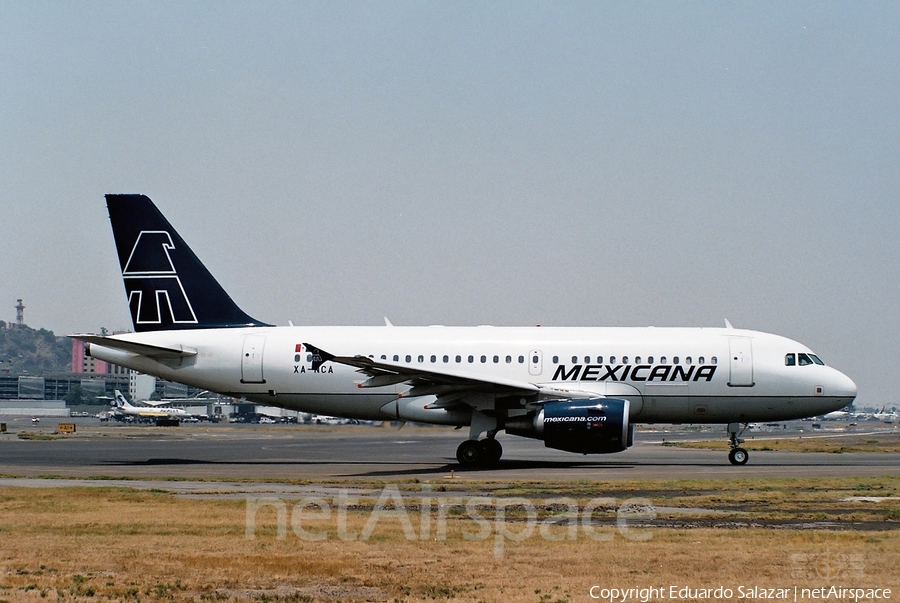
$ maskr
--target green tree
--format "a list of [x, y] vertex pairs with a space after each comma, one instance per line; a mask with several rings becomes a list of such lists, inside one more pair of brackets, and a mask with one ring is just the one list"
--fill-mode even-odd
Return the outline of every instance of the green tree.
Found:
[[70, 387], [65, 397], [66, 405], [71, 406], [77, 405], [85, 403], [83, 395], [82, 387], [79, 385], [75, 385]]

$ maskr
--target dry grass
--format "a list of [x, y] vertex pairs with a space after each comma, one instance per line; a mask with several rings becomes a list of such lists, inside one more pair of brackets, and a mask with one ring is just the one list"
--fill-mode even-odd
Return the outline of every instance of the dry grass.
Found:
[[[824, 581], [816, 564], [823, 559], [843, 563], [835, 577], [856, 586], [897, 587], [899, 579], [900, 540], [895, 530], [865, 531], [779, 530], [763, 528], [713, 529], [648, 528], [649, 541], [629, 541], [610, 524], [597, 529], [608, 541], [591, 540], [579, 529], [575, 541], [550, 541], [535, 535], [520, 542], [504, 541], [504, 556], [495, 556], [495, 540], [473, 541], [464, 538], [479, 529], [463, 512], [448, 515], [446, 540], [408, 541], [398, 519], [383, 517], [367, 541], [340, 541], [334, 512], [329, 517], [304, 515], [304, 528], [328, 533], [326, 540], [314, 542], [298, 538], [288, 526], [287, 538], [278, 539], [276, 509], [266, 506], [257, 513], [255, 539], [245, 539], [246, 501], [229, 500], [187, 500], [166, 493], [97, 488], [34, 489], [12, 488], [0, 494], [0, 600], [15, 601], [332, 601], [337, 600], [530, 602], [587, 601], [590, 586], [621, 587], [682, 585], [771, 586], [820, 586]], [[831, 480], [816, 490], [811, 481], [793, 489], [770, 480], [727, 485], [710, 482], [646, 482], [631, 484], [565, 484], [566, 492], [544, 484], [519, 484], [513, 487], [470, 483], [471, 492], [489, 492], [493, 497], [521, 496], [537, 502], [553, 496], [573, 496], [581, 503], [598, 494], [619, 499], [646, 494], [660, 505], [704, 503], [714, 505], [737, 498], [746, 505], [766, 505], [776, 512], [847, 493], [897, 495], [897, 478]], [[372, 499], [348, 512], [348, 531], [358, 534], [365, 528]], [[419, 530], [420, 513], [410, 512], [414, 528]], [[428, 534], [436, 535], [435, 517]]]

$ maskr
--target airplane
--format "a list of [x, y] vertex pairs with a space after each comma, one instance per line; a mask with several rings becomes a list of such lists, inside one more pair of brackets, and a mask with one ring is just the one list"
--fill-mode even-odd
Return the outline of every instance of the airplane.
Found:
[[886, 406], [885, 404], [879, 412], [874, 413], [873, 417], [877, 420], [889, 423], [897, 422], [900, 417], [896, 411], [896, 409], [892, 409], [891, 412], [885, 412]]
[[725, 423], [731, 464], [744, 465], [750, 457], [740, 436], [749, 423], [782, 421], [820, 415], [846, 407], [856, 398], [857, 386], [849, 377], [827, 365], [805, 345], [778, 335], [734, 328], [727, 320], [725, 328], [519, 327], [434, 327], [374, 326], [275, 326], [254, 319], [239, 308], [148, 197], [137, 194], [109, 194], [106, 199], [134, 332], [114, 335], [75, 334], [70, 336], [85, 342], [87, 355], [147, 374], [263, 404], [349, 419], [413, 422], [469, 427], [468, 438], [457, 447], [456, 460], [465, 468], [491, 467], [501, 459], [502, 447], [495, 437], [499, 432], [540, 440], [549, 448], [584, 454], [622, 452], [632, 445], [635, 423]]
[[834, 411], [827, 413], [820, 418], [826, 420], [841, 420], [846, 418], [850, 415], [848, 411], [842, 411]]
[[114, 395], [114, 401], [113, 405], [118, 413], [134, 417], [156, 419], [184, 419], [190, 416], [184, 409], [169, 407], [138, 407], [130, 404], [119, 390], [115, 390]]
[[[148, 406], [157, 407], [165, 407], [173, 404], [186, 405], [200, 405], [208, 403], [208, 399], [195, 396], [188, 398], [168, 398], [156, 400], [146, 399], [142, 400], [141, 403]], [[203, 395], [209, 392], [201, 392]]]

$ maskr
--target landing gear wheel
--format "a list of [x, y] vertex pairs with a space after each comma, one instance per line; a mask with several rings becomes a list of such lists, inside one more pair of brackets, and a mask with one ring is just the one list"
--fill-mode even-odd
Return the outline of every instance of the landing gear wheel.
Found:
[[473, 467], [483, 462], [486, 455], [483, 447], [479, 441], [475, 440], [467, 440], [460, 444], [457, 450], [456, 455], [458, 462], [465, 467]]
[[731, 450], [728, 456], [730, 462], [734, 465], [743, 465], [747, 463], [749, 459], [749, 453], [745, 449], [737, 447]]
[[483, 448], [483, 456], [484, 454], [483, 464], [488, 465], [494, 465], [500, 460], [503, 451], [502, 446], [497, 440], [490, 438], [480, 442]]
[[729, 445], [731, 449], [728, 456], [730, 463], [734, 465], [742, 465], [746, 464], [749, 458], [749, 454], [745, 449], [740, 448], [740, 444], [746, 441], [739, 436], [749, 427], [749, 423], [743, 423], [743, 427], [741, 423], [729, 423], [726, 429], [729, 434]]

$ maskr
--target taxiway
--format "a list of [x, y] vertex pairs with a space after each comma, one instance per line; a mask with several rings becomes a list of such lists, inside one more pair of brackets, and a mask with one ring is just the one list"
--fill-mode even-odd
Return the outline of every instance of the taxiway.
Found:
[[499, 435], [505, 451], [502, 461], [491, 469], [463, 470], [455, 460], [455, 449], [465, 434], [451, 429], [409, 427], [399, 430], [389, 427], [246, 426], [197, 424], [171, 428], [83, 424], [74, 435], [50, 436], [56, 423], [28, 431], [49, 439], [20, 439], [17, 433], [0, 434], [0, 474], [11, 477], [57, 476], [79, 478], [261, 480], [312, 480], [433, 479], [452, 474], [487, 480], [609, 480], [723, 478], [757, 477], [770, 478], [900, 475], [900, 453], [809, 453], [753, 451], [747, 466], [730, 466], [724, 451], [689, 449], [661, 445], [663, 441], [725, 438], [716, 431], [697, 432], [689, 430], [638, 432], [633, 448], [618, 454], [581, 456], [545, 448], [542, 442]]

